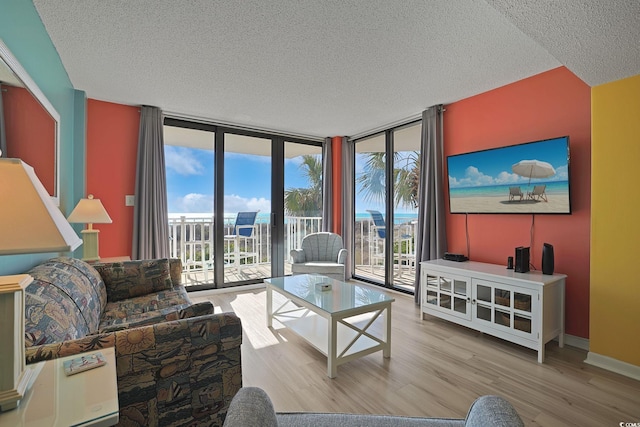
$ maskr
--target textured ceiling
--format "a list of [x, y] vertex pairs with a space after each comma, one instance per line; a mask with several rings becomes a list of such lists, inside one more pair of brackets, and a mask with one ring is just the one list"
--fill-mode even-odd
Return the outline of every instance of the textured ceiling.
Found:
[[537, 42], [587, 84], [594, 86], [638, 74], [640, 73], [640, 0], [634, 0], [538, 0], [534, 1], [486, 0], [527, 35]]
[[170, 113], [296, 134], [319, 137], [358, 134], [416, 116], [429, 105], [453, 102], [562, 65], [592, 85], [640, 73], [638, 49], [638, 1], [509, 1], [451, 0], [443, 1], [407, 0], [295, 0], [191, 1], [159, 0], [33, 0], [75, 88], [86, 91], [87, 97], [133, 105], [155, 105]]

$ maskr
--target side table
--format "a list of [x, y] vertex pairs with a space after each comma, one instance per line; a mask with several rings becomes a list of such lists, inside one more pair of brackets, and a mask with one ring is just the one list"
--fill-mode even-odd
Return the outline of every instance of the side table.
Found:
[[69, 376], [64, 373], [63, 361], [80, 356], [76, 355], [63, 358], [46, 361], [34, 383], [17, 408], [0, 414], [0, 426], [49, 426], [53, 427], [84, 426], [105, 427], [115, 425], [119, 419], [119, 413], [115, 355], [113, 347], [100, 350], [108, 362], [102, 366]]

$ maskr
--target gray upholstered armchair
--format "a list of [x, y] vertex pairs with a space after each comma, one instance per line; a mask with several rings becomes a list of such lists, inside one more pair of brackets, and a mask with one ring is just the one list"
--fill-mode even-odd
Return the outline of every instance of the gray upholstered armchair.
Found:
[[345, 281], [345, 264], [347, 253], [346, 249], [343, 249], [343, 243], [340, 235], [328, 232], [311, 233], [303, 238], [300, 249], [291, 250], [290, 254], [293, 260], [292, 269], [292, 274], [318, 274], [330, 277], [337, 280]]

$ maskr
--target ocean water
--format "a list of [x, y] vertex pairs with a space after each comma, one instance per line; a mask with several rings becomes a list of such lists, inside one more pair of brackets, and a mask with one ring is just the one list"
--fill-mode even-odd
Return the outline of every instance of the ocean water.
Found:
[[[395, 213], [394, 218], [394, 224], [401, 224], [413, 221], [417, 221], [418, 216], [418, 212], [416, 209], [415, 213]], [[371, 221], [371, 215], [367, 212], [362, 213], [356, 213], [356, 222], [365, 221]], [[386, 218], [387, 217], [383, 215]]]
[[[417, 221], [418, 214], [417, 209], [415, 213], [396, 213], [394, 217], [394, 223], [397, 225], [413, 221]], [[213, 218], [213, 214], [209, 213], [169, 213], [169, 219], [178, 219], [182, 216], [193, 219], [198, 218]], [[270, 223], [270, 213], [258, 213], [256, 219], [256, 223], [262, 224], [266, 224]], [[356, 213], [356, 222], [363, 221], [370, 221], [372, 216], [367, 212], [362, 213]], [[224, 216], [224, 222], [227, 224], [231, 224], [235, 223], [236, 213], [226, 213]]]
[[[518, 184], [506, 184], [504, 185], [480, 186], [476, 187], [450, 188], [450, 195], [452, 198], [485, 197], [493, 197], [508, 196], [509, 192], [509, 187], [518, 186]], [[519, 185], [523, 193], [530, 191], [533, 191], [534, 185], [546, 185], [545, 191], [547, 195], [552, 194], [557, 195], [568, 194], [569, 190], [569, 181], [551, 181], [543, 182], [537, 181], [528, 185], [525, 183]]]

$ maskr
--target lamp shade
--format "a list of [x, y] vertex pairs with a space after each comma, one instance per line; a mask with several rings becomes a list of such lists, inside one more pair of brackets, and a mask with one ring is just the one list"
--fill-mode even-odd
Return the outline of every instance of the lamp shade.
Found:
[[53, 202], [51, 197], [37, 177], [32, 167], [18, 159], [10, 159], [2, 158], [0, 162], [0, 255], [51, 252], [64, 252], [73, 251], [83, 243], [57, 206]]
[[88, 198], [80, 200], [75, 208], [69, 216], [68, 221], [72, 223], [85, 223], [89, 224], [96, 223], [113, 223], [101, 202], [100, 199], [96, 199], [90, 194]]

